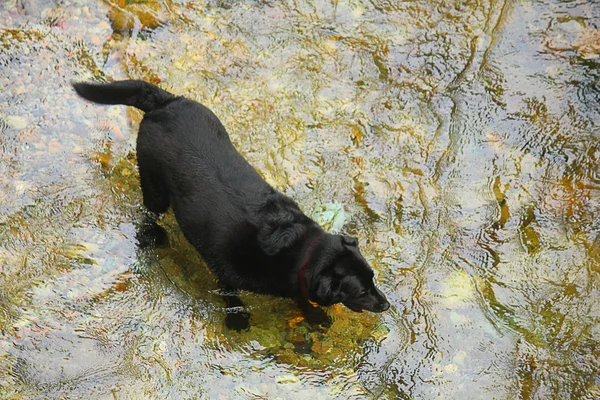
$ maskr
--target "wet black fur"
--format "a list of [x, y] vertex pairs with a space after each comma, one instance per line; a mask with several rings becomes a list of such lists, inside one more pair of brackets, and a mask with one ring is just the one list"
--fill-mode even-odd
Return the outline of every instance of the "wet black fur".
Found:
[[[224, 287], [297, 299], [300, 306], [309, 312], [311, 308], [301, 291], [297, 276], [307, 249], [314, 238], [322, 237], [310, 258], [310, 263], [304, 275], [309, 299], [324, 306], [342, 302], [355, 311], [367, 310], [378, 312], [384, 311], [390, 306], [384, 296], [373, 284], [373, 272], [358, 250], [356, 239], [328, 234], [302, 212], [294, 201], [272, 188], [233, 146], [225, 129], [219, 120], [209, 109], [194, 101], [173, 95], [155, 86], [142, 81], [120, 81], [106, 84], [74, 83], [74, 88], [83, 98], [102, 104], [125, 104], [139, 108], [146, 112], [140, 126], [137, 142], [137, 154], [144, 204], [152, 212], [161, 214], [171, 207], [186, 238], [200, 253]], [[226, 299], [229, 306], [242, 305], [238, 300]]]

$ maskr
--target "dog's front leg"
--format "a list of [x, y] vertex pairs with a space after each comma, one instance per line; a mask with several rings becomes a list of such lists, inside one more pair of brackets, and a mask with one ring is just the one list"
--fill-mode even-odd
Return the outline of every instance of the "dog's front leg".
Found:
[[225, 323], [228, 329], [239, 331], [248, 330], [250, 325], [250, 314], [244, 310], [244, 304], [240, 299], [238, 290], [229, 288], [222, 286], [221, 292], [226, 306], [226, 314]]
[[302, 311], [307, 322], [312, 325], [320, 325], [325, 327], [329, 327], [331, 325], [332, 321], [330, 317], [322, 307], [313, 305], [308, 299], [303, 296], [299, 296], [297, 299], [297, 305]]

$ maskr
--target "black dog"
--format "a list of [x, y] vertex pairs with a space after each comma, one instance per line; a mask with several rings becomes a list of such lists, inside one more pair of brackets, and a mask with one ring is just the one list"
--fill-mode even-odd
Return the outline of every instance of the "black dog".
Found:
[[[173, 95], [144, 81], [130, 80], [104, 84], [74, 83], [75, 90], [83, 98], [100, 104], [123, 104], [139, 108], [145, 112], [137, 139], [137, 154], [144, 205], [155, 214], [163, 213], [171, 206], [182, 231], [190, 243], [197, 249], [225, 288], [239, 289], [296, 299], [303, 310], [311, 312], [310, 300], [324, 306], [342, 303], [354, 311], [383, 312], [390, 306], [382, 292], [374, 284], [372, 270], [359, 252], [355, 238], [329, 234], [302, 212], [294, 201], [273, 189], [242, 156], [230, 142], [228, 134], [217, 117], [209, 109], [194, 101]], [[229, 307], [242, 305], [237, 297], [226, 297]], [[247, 320], [238, 323], [238, 329], [247, 326]]]

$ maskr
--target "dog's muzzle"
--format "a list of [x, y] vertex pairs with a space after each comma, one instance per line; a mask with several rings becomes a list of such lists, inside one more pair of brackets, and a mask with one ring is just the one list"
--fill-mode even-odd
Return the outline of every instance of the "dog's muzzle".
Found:
[[383, 312], [389, 309], [390, 305], [385, 296], [379, 289], [375, 288], [375, 293], [364, 297], [348, 300], [342, 303], [347, 307], [353, 311], [357, 312], [361, 312], [364, 310], [378, 313]]

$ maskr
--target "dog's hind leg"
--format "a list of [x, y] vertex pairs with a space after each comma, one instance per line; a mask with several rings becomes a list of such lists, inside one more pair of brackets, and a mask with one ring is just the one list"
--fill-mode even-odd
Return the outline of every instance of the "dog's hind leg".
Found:
[[160, 178], [155, 174], [153, 174], [148, 164], [141, 155], [138, 155], [138, 162], [140, 178], [144, 204], [147, 209], [154, 213], [159, 214], [166, 212], [169, 206], [169, 195], [167, 189], [162, 183]]
[[138, 242], [138, 246], [142, 249], [150, 247], [168, 247], [169, 244], [168, 235], [164, 228], [157, 224], [155, 214], [145, 213], [136, 230], [136, 238]]
[[142, 155], [138, 155], [138, 164], [144, 205], [150, 212], [145, 214], [137, 229], [136, 236], [140, 248], [146, 248], [152, 246], [162, 247], [163, 246], [168, 246], [168, 236], [165, 230], [156, 222], [158, 215], [166, 212], [169, 206], [168, 192], [160, 183], [159, 177], [153, 175], [148, 164]]

